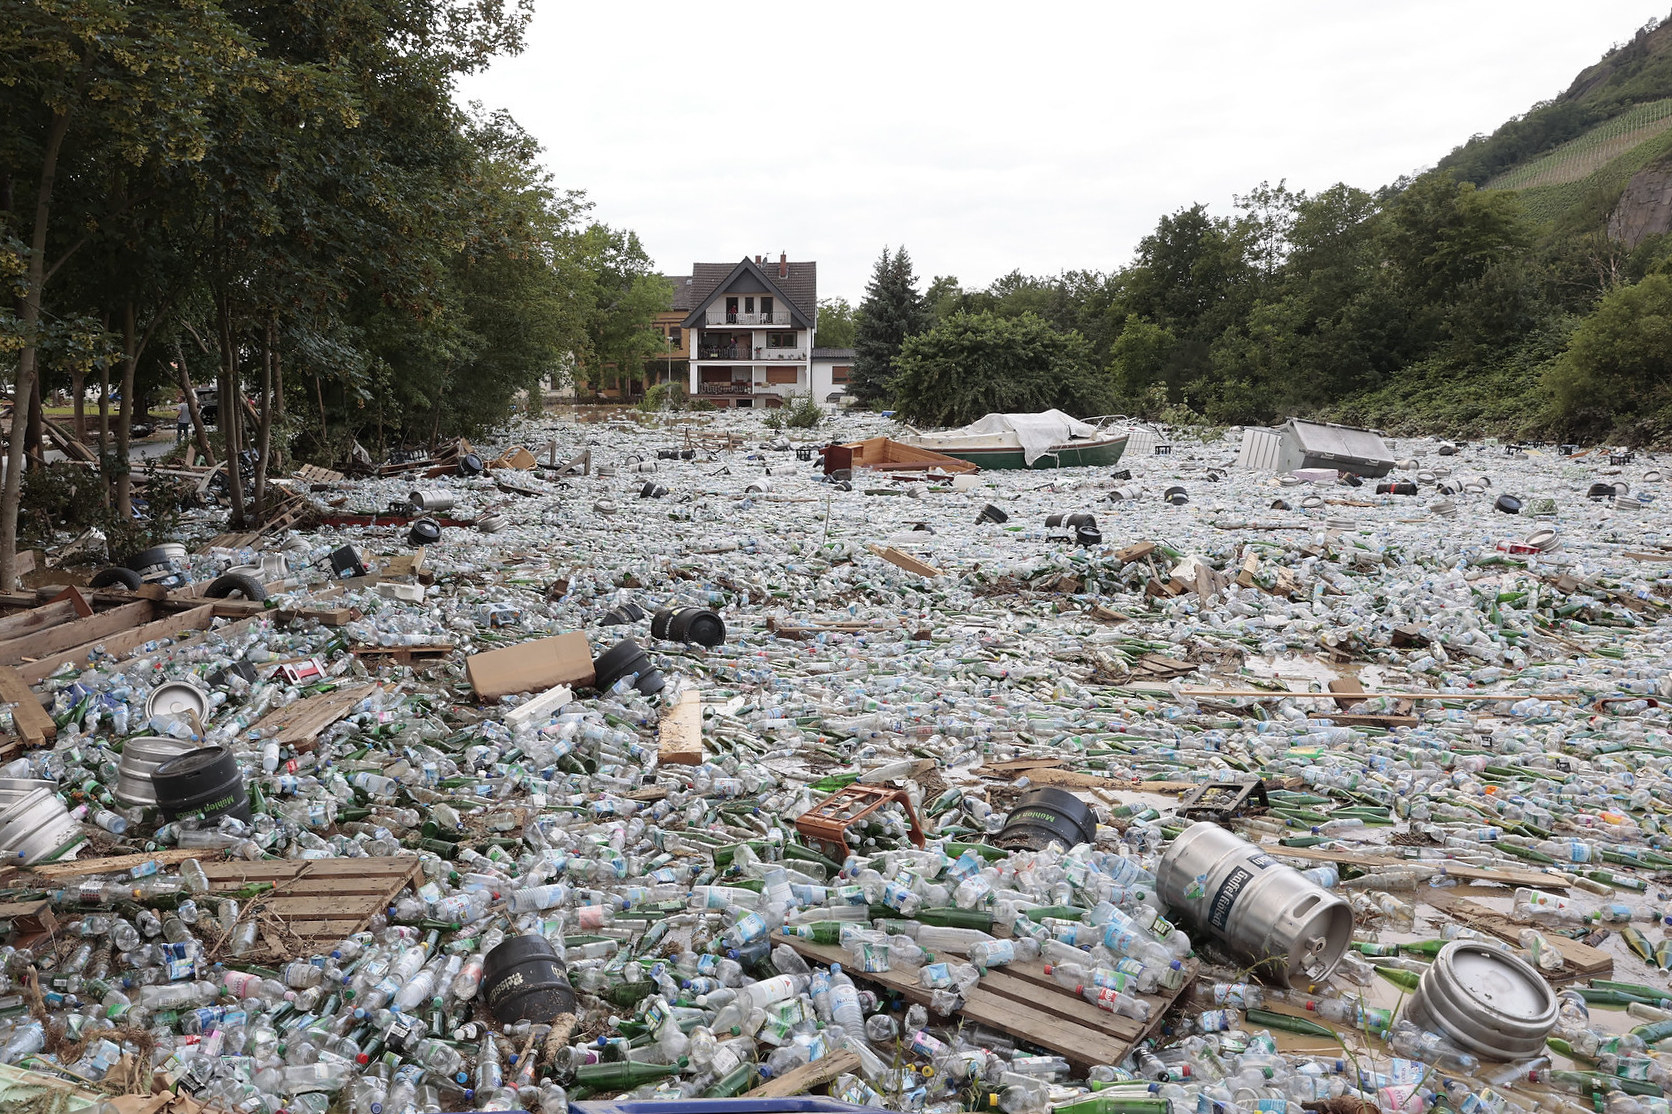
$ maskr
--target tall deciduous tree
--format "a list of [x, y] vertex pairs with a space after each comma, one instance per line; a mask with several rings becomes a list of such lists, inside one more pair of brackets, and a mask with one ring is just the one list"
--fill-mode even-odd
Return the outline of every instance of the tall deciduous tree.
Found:
[[930, 315], [923, 297], [918, 290], [909, 255], [903, 246], [891, 254], [886, 246], [877, 262], [861, 308], [854, 346], [856, 353], [848, 389], [861, 404], [875, 404], [887, 398], [895, 372], [894, 361], [906, 339], [924, 332], [930, 325]]
[[1105, 412], [1111, 400], [1108, 377], [1096, 368], [1088, 342], [1077, 332], [1060, 333], [1034, 313], [1005, 318], [992, 313], [954, 315], [925, 333], [906, 340], [896, 361], [895, 404], [904, 420], [931, 425], [960, 425], [992, 412], [1029, 412], [1058, 408], [1083, 417]]
[[857, 328], [857, 311], [844, 297], [832, 297], [819, 300], [816, 334], [816, 340], [819, 347], [836, 348], [851, 348], [855, 343]]

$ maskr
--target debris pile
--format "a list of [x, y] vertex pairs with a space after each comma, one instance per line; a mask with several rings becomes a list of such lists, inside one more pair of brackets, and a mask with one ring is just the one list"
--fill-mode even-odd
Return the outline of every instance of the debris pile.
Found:
[[140, 555], [95, 587], [46, 586], [0, 596], [0, 926], [0, 1086], [67, 1087], [77, 1103], [160, 1093], [247, 1114], [560, 1109], [586, 1097], [711, 1098], [802, 1094], [891, 1109], [1126, 1114], [1356, 1112], [1663, 1112], [1672, 1071], [1672, 722], [1671, 518], [1654, 461], [1603, 452], [1401, 441], [1379, 486], [1311, 455], [1279, 474], [1264, 443], [1148, 436], [1116, 466], [972, 472], [889, 450], [884, 419], [844, 416], [838, 455], [729, 413], [692, 425], [546, 418], [501, 444], [291, 480], [275, 530], [198, 537]]

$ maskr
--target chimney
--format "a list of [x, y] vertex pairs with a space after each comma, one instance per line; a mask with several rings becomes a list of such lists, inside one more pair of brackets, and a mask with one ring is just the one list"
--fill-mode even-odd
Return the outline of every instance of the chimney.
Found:
[[764, 263], [764, 257], [760, 255], [756, 255], [754, 258], [755, 265], [760, 265]]
[[787, 279], [788, 273], [788, 269], [787, 254], [781, 252], [779, 263], [779, 276], [780, 280]]

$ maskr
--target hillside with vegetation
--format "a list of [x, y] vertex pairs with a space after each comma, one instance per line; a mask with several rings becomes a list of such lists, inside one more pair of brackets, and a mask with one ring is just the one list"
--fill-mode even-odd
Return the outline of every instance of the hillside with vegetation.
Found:
[[[1672, 26], [1655, 20], [1579, 75], [1561, 95], [1460, 146], [1428, 172], [1371, 190], [1341, 183], [1313, 193], [1261, 182], [1222, 213], [1199, 204], [1162, 216], [1126, 266], [1041, 277], [1010, 273], [984, 289], [967, 289], [953, 276], [936, 276], [921, 296], [898, 265], [905, 252], [883, 255], [859, 315], [863, 370], [854, 384], [864, 399], [924, 421], [977, 412], [991, 399], [994, 374], [1025, 393], [1006, 405], [1226, 424], [1268, 424], [1297, 414], [1409, 433], [1672, 444]], [[1045, 361], [1050, 374], [1016, 376], [1018, 362]], [[1064, 338], [1047, 344], [1042, 327]]]

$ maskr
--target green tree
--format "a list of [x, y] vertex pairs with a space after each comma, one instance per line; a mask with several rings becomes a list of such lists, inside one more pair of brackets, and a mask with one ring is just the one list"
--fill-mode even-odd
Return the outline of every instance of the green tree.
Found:
[[1546, 385], [1551, 389], [1558, 418], [1569, 428], [1600, 436], [1620, 431], [1632, 437], [1662, 437], [1672, 430], [1672, 288], [1672, 276], [1657, 274], [1610, 292], [1574, 330], [1566, 352], [1554, 362], [1546, 376]]
[[819, 299], [815, 338], [819, 347], [834, 348], [852, 348], [855, 343], [857, 328], [857, 311], [845, 298], [839, 297]]
[[955, 315], [923, 334], [907, 339], [896, 361], [895, 400], [903, 419], [926, 425], [961, 425], [990, 412], [1029, 412], [1057, 408], [1082, 416], [1107, 412], [1111, 397], [1107, 377], [1096, 368], [1088, 342], [1078, 332], [1061, 333], [1033, 313], [1010, 317], [985, 313]]
[[1164, 385], [1168, 367], [1177, 347], [1177, 338], [1167, 329], [1134, 314], [1129, 314], [1113, 344], [1109, 369], [1113, 388], [1127, 408], [1140, 410], [1147, 409], [1154, 387]]
[[924, 332], [930, 324], [928, 308], [917, 288], [910, 258], [903, 246], [891, 255], [886, 246], [877, 262], [861, 308], [854, 343], [856, 355], [848, 389], [858, 401], [869, 406], [887, 398], [895, 371], [894, 361], [906, 339]]

